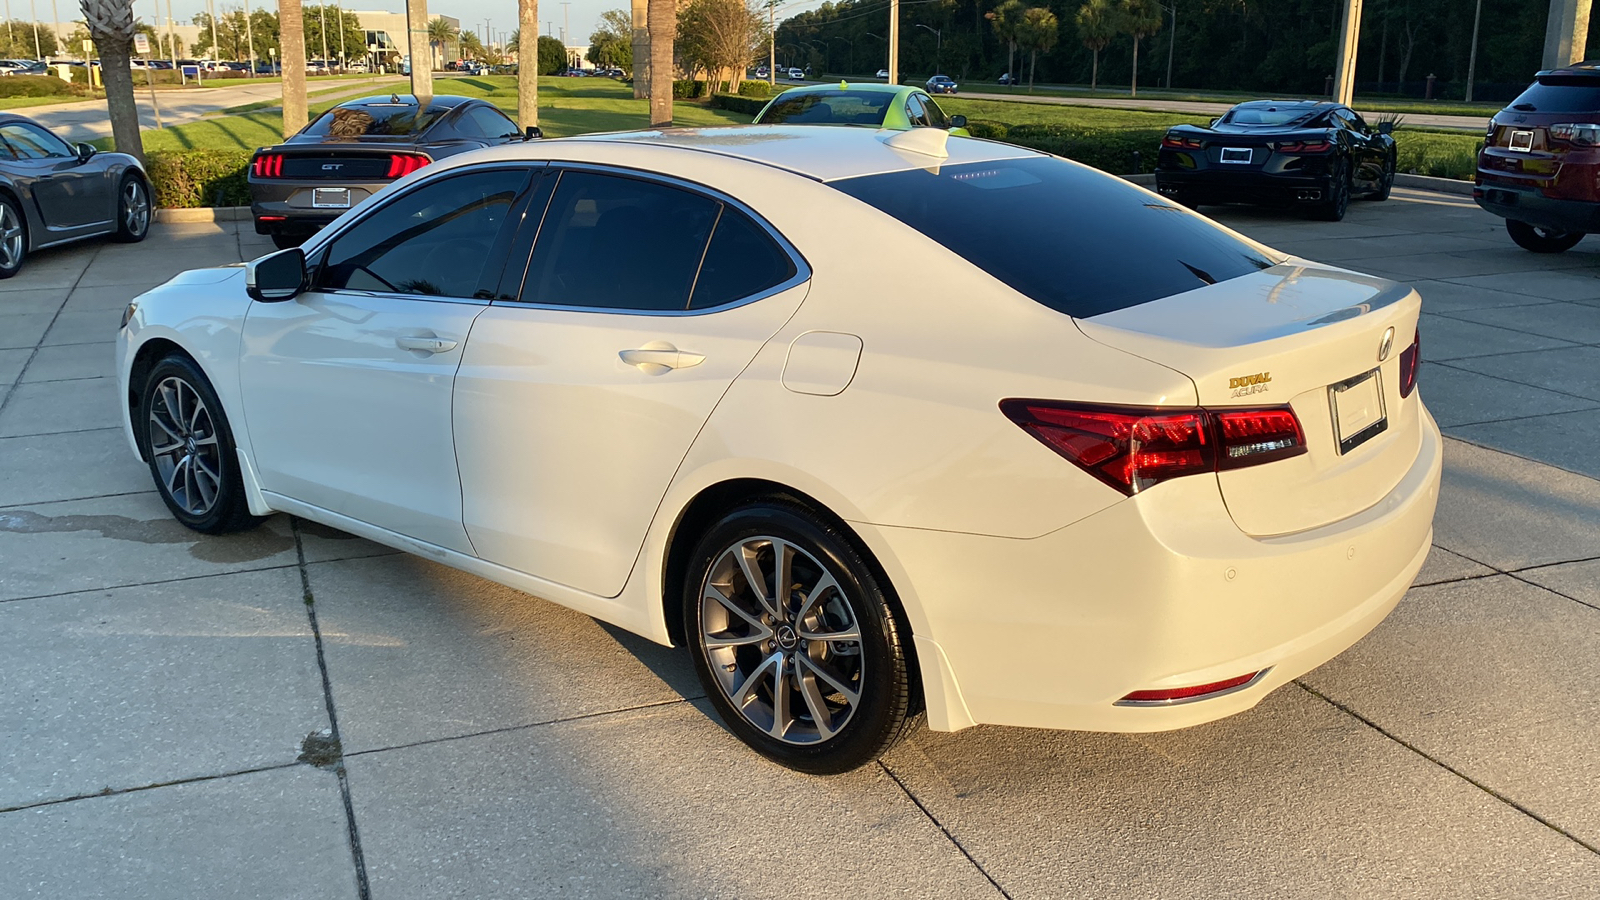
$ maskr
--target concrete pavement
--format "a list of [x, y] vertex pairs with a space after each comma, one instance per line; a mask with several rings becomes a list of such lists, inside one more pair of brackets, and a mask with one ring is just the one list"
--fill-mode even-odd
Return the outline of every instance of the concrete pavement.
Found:
[[[864, 897], [1591, 897], [1600, 881], [1600, 562], [1600, 375], [1600, 238], [1557, 257], [1526, 254], [1468, 200], [1400, 189], [1389, 203], [1355, 203], [1345, 223], [1310, 222], [1283, 212], [1206, 208], [1230, 225], [1285, 250], [1414, 283], [1424, 296], [1422, 394], [1449, 435], [1435, 550], [1415, 587], [1387, 622], [1348, 652], [1235, 718], [1174, 733], [1109, 735], [982, 727], [955, 734], [917, 733], [879, 765], [829, 780], [796, 776], [749, 753], [712, 719], [685, 656], [517, 592], [282, 515], [249, 534], [207, 539], [174, 525], [116, 428], [110, 341], [126, 300], [181, 268], [248, 259], [271, 248], [245, 224], [159, 225], [146, 245], [93, 244], [39, 254], [0, 287], [0, 751], [0, 897], [786, 897], [823, 890]], [[340, 753], [306, 739], [338, 728]]]

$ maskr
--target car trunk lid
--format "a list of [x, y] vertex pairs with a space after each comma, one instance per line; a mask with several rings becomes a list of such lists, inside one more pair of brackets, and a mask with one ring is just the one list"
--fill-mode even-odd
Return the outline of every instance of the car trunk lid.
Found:
[[297, 146], [286, 144], [265, 149], [258, 154], [257, 161], [277, 156], [280, 161], [273, 163], [266, 172], [253, 163], [252, 174], [257, 177], [303, 180], [392, 180], [431, 161], [426, 154], [408, 147], [346, 143]]
[[1271, 268], [1155, 301], [1077, 321], [1081, 330], [1094, 340], [1178, 370], [1194, 380], [1200, 405], [1212, 410], [1290, 406], [1305, 433], [1307, 452], [1287, 459], [1220, 471], [1217, 476], [1231, 516], [1244, 533], [1262, 536], [1304, 531], [1347, 517], [1377, 504], [1405, 475], [1420, 448], [1420, 402], [1400, 396], [1400, 358], [1415, 338], [1421, 299], [1408, 286], [1296, 259]]

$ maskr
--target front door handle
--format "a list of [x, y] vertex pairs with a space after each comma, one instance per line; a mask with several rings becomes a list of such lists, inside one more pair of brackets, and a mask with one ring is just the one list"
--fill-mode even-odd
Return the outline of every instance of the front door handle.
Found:
[[438, 353], [450, 350], [457, 346], [457, 341], [433, 336], [400, 336], [395, 339], [396, 346], [402, 349], [427, 353]]
[[668, 342], [652, 342], [644, 347], [620, 351], [619, 356], [623, 362], [637, 367], [648, 374], [661, 374], [674, 369], [687, 368], [699, 365], [705, 360], [705, 355], [677, 349]]

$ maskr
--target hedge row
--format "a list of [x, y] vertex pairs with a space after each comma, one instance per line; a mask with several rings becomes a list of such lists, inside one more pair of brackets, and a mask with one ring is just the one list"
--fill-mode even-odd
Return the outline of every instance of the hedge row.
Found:
[[191, 150], [148, 151], [145, 155], [157, 208], [187, 208], [245, 206], [251, 203], [246, 174], [253, 152], [241, 150]]
[[1165, 128], [1088, 128], [1046, 124], [1028, 124], [1012, 125], [986, 120], [969, 120], [967, 130], [975, 137], [995, 139], [1072, 159], [1116, 175], [1136, 174], [1153, 170]]
[[[679, 80], [674, 82], [674, 99], [697, 99], [707, 97], [711, 92], [711, 82], [695, 80]], [[763, 100], [771, 96], [772, 86], [764, 81], [746, 80], [741, 82], [738, 91], [738, 96], [750, 98], [759, 98]], [[715, 105], [715, 97], [713, 97], [713, 105]], [[734, 95], [718, 95], [717, 96], [732, 96]]]
[[31, 97], [45, 97], [65, 95], [86, 95], [90, 92], [85, 88], [76, 88], [67, 82], [53, 75], [18, 75], [0, 78], [0, 98]]
[[711, 106], [755, 117], [766, 105], [768, 100], [762, 97], [744, 96], [728, 94], [716, 94], [711, 99]]

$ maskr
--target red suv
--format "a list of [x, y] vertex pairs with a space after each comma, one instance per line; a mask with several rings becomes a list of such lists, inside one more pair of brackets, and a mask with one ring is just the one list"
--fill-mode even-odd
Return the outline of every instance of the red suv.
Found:
[[1557, 253], [1572, 248], [1589, 232], [1600, 232], [1600, 61], [1585, 61], [1565, 68], [1539, 72], [1534, 83], [1491, 120], [1478, 161], [1474, 199], [1486, 210], [1505, 219], [1508, 233], [1517, 244], [1532, 252]]

